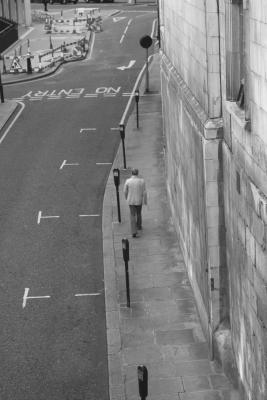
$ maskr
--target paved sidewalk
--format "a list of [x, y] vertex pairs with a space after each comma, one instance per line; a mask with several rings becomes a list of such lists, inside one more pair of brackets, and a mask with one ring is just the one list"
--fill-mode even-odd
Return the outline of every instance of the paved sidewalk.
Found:
[[10, 100], [5, 100], [5, 102], [4, 103], [0, 103], [0, 132], [15, 112], [18, 106], [18, 103], [14, 101]]
[[[127, 170], [122, 170], [123, 161], [121, 147], [112, 167], [121, 169], [120, 199], [121, 203], [121, 225], [117, 221], [117, 203], [112, 170], [108, 180], [104, 199], [103, 220], [103, 240], [106, 305], [106, 312], [111, 400], [134, 400], [139, 399], [137, 373], [137, 365], [145, 365], [148, 370], [148, 400], [228, 400], [239, 399], [238, 394], [234, 391], [226, 377], [215, 363], [209, 360], [208, 347], [202, 331], [192, 291], [172, 220], [167, 198], [164, 159], [164, 139], [162, 135], [161, 100], [160, 94], [159, 57], [155, 56], [150, 73], [150, 94], [140, 97], [140, 129], [136, 130], [135, 112], [130, 118], [126, 128], [126, 146]], [[129, 211], [122, 194], [124, 182], [131, 174], [130, 167], [137, 167], [146, 180], [149, 199], [148, 208], [144, 207], [143, 216], [143, 230], [139, 238], [132, 238], [130, 232]], [[129, 264], [131, 307], [126, 307], [125, 275], [121, 240], [125, 237], [129, 239], [130, 247], [130, 259]]]

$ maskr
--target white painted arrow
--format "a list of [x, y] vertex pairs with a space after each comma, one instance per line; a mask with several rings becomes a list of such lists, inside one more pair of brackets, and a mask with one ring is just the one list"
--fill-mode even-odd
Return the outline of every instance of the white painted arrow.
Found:
[[114, 17], [113, 20], [114, 23], [118, 22], [126, 18], [127, 17]]
[[131, 68], [136, 62], [136, 60], [131, 60], [128, 65], [129, 66], [125, 66], [117, 67], [117, 69], [123, 70]]

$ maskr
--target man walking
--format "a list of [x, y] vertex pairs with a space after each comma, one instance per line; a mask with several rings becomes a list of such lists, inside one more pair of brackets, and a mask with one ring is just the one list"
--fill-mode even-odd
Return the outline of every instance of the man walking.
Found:
[[146, 187], [144, 179], [139, 177], [138, 174], [139, 173], [138, 169], [132, 169], [132, 176], [126, 180], [124, 187], [124, 194], [130, 209], [131, 231], [133, 237], [137, 237], [137, 230], [142, 230], [142, 205], [147, 203], [147, 196]]

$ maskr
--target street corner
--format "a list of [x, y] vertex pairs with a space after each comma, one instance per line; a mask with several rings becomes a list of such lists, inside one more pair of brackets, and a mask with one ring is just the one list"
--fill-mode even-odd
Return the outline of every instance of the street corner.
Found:
[[4, 102], [2, 103], [0, 103], [0, 131], [2, 130], [15, 113], [19, 105], [15, 100], [4, 100]]

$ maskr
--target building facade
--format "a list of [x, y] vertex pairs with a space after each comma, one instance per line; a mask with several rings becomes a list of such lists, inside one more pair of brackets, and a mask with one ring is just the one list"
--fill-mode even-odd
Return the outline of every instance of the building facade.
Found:
[[251, 0], [159, 0], [161, 44], [161, 72], [164, 130], [166, 142], [166, 158], [168, 191], [174, 219], [202, 323], [209, 345], [211, 356], [220, 359], [226, 373], [237, 378], [244, 399], [263, 400], [267, 398], [267, 174], [267, 53], [267, 1]]
[[0, 0], [0, 17], [3, 17], [7, 19], [15, 22], [20, 25], [24, 25], [28, 26], [31, 25], [31, 11], [30, 0]]

